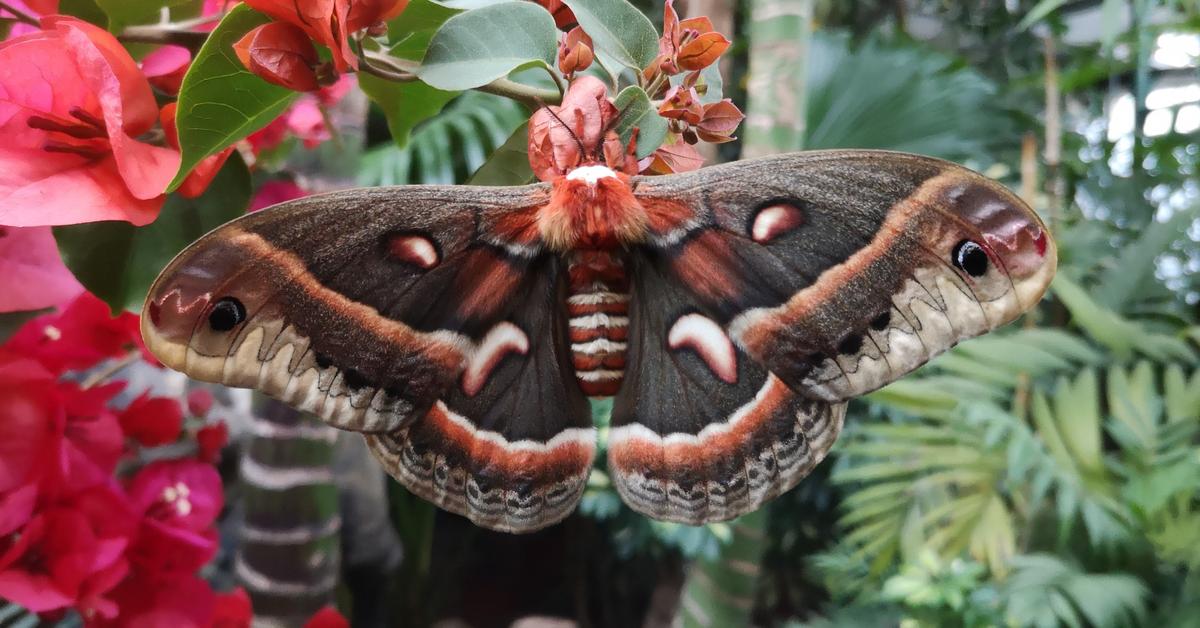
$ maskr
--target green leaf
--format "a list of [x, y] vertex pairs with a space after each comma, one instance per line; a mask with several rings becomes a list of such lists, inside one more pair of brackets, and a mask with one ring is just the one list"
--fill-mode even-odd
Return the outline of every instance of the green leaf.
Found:
[[443, 90], [464, 90], [480, 86], [505, 76], [514, 69], [540, 63], [552, 68], [555, 61], [558, 33], [551, 15], [539, 5], [526, 2], [506, 2], [465, 12], [449, 18], [433, 36], [422, 64], [417, 70], [418, 76], [428, 84]]
[[359, 85], [369, 98], [378, 104], [386, 117], [390, 133], [397, 146], [404, 147], [408, 143], [411, 132], [416, 125], [440, 112], [459, 93], [439, 90], [420, 81], [404, 82], [394, 82], [363, 73], [358, 76]]
[[127, 25], [153, 22], [158, 18], [160, 10], [164, 7], [183, 4], [188, 0], [93, 0], [107, 17], [109, 30], [116, 32]]
[[415, 129], [407, 146], [401, 148], [392, 143], [377, 146], [366, 152], [355, 176], [359, 185], [367, 186], [415, 183], [454, 183], [463, 181], [484, 163], [492, 150], [507, 141], [511, 133], [528, 119], [528, 112], [514, 101], [498, 96], [475, 91], [469, 91], [462, 94], [441, 112]]
[[614, 103], [619, 112], [615, 127], [623, 146], [627, 145], [636, 127], [638, 131], [636, 154], [639, 159], [647, 157], [663, 144], [668, 132], [668, 122], [660, 116], [644, 90], [636, 86], [629, 86], [620, 92], [615, 99]]
[[1018, 32], [1026, 29], [1045, 18], [1058, 9], [1067, 3], [1067, 0], [1043, 0], [1033, 7], [1018, 24], [1014, 30]]
[[430, 0], [412, 0], [401, 15], [389, 22], [389, 40], [392, 44], [389, 54], [402, 58], [418, 61], [423, 57], [435, 32], [449, 19], [463, 11]]
[[1112, 351], [1120, 356], [1126, 356], [1132, 352], [1137, 343], [1144, 335], [1144, 331], [1137, 325], [1100, 306], [1078, 285], [1060, 273], [1052, 284], [1053, 291], [1070, 312], [1075, 323], [1089, 334], [1095, 340], [1109, 347]]
[[953, 160], [976, 159], [985, 164], [994, 160], [992, 146], [996, 138], [1007, 135], [1008, 121], [998, 108], [995, 85], [978, 72], [939, 52], [918, 44], [888, 41], [872, 36], [860, 42], [851, 39], [846, 33], [815, 32], [809, 50], [803, 148], [807, 150], [830, 148], [876, 148], [918, 153]]
[[96, 0], [60, 0], [58, 11], [60, 14], [73, 16], [94, 24], [101, 24], [105, 22], [108, 16], [105, 13], [97, 4]]
[[627, 67], [639, 70], [649, 66], [658, 54], [658, 34], [652, 23], [641, 11], [626, 0], [565, 0], [565, 4], [570, 7], [584, 31], [590, 36], [598, 50], [606, 53]]
[[222, 19], [200, 50], [184, 78], [179, 96], [176, 122], [182, 154], [180, 169], [168, 189], [175, 190], [198, 162], [265, 126], [286, 109], [298, 93], [265, 82], [244, 68], [233, 52], [232, 45], [254, 27], [266, 23], [268, 18], [244, 5], [237, 5]]
[[520, 126], [488, 159], [468, 180], [468, 184], [492, 186], [519, 185], [530, 183], [534, 178], [529, 162], [527, 150], [528, 142], [527, 123]]
[[152, 282], [167, 263], [186, 246], [216, 227], [244, 213], [250, 199], [251, 187], [249, 172], [241, 157], [235, 151], [203, 195], [194, 199], [186, 199], [174, 194], [169, 197], [156, 221], [144, 227], [136, 227], [121, 221], [91, 223], [55, 228], [55, 235], [67, 266], [86, 287], [110, 305], [115, 311], [127, 308], [139, 309]]
[[1143, 230], [1136, 240], [1120, 249], [1119, 255], [1097, 280], [1091, 294], [1098, 303], [1118, 311], [1131, 303], [1146, 290], [1157, 285], [1154, 279], [1157, 258], [1163, 253], [1169, 250], [1175, 241], [1187, 238], [1187, 231], [1200, 212], [1200, 203], [1195, 203], [1189, 208], [1179, 211], [1163, 222], [1152, 221]]

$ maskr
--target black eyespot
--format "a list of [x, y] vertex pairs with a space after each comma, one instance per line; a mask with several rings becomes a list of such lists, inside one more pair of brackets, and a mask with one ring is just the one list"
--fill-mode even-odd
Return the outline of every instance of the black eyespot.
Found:
[[246, 319], [246, 313], [244, 305], [237, 299], [232, 297], [223, 297], [215, 303], [209, 315], [208, 320], [211, 328], [216, 331], [223, 332], [231, 330]]
[[951, 258], [952, 262], [960, 269], [973, 277], [979, 277], [985, 274], [988, 268], [988, 255], [978, 243], [968, 240], [963, 240], [954, 247]]
[[890, 311], [885, 311], [870, 321], [871, 328], [877, 331], [882, 331], [890, 325], [891, 319]]
[[855, 355], [861, 350], [863, 343], [863, 337], [859, 335], [849, 335], [842, 340], [838, 346], [839, 353], [846, 355]]

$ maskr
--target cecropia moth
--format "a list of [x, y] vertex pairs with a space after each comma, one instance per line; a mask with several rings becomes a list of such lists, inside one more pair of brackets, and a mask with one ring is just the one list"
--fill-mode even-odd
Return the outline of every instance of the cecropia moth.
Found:
[[955, 344], [1011, 321], [1039, 301], [1056, 270], [1056, 249], [1046, 228], [1031, 209], [1004, 187], [957, 165], [926, 157], [879, 151], [820, 151], [743, 161], [670, 176], [636, 177], [593, 160], [547, 182], [520, 187], [412, 186], [344, 191], [292, 201], [235, 220], [192, 244], [165, 269], [149, 293], [141, 324], [146, 344], [163, 363], [195, 378], [263, 391], [342, 429], [360, 431], [384, 467], [412, 492], [488, 528], [524, 533], [560, 521], [573, 510], [584, 489], [597, 447], [587, 397], [614, 396], [606, 467], [626, 503], [650, 517], [694, 524], [733, 518], [790, 489], [825, 456], [842, 427], [847, 399], [878, 389]]

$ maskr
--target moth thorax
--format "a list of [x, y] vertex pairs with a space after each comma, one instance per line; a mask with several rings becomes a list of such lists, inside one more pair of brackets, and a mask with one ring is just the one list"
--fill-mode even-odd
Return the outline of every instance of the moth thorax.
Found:
[[616, 394], [623, 380], [627, 346], [629, 286], [623, 262], [614, 253], [606, 251], [578, 251], [568, 255], [569, 283], [567, 305], [573, 364], [577, 380], [583, 392], [589, 396], [611, 396]]
[[646, 213], [633, 195], [628, 176], [616, 173], [604, 166], [584, 166], [554, 180], [550, 202], [539, 212], [538, 225], [543, 238], [552, 249], [564, 252], [574, 250], [609, 250], [641, 241], [646, 233]]

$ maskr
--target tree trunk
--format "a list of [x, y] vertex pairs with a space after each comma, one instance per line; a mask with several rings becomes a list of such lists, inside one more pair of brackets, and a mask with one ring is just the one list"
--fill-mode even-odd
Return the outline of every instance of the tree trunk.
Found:
[[751, 0], [751, 15], [748, 27], [749, 61], [747, 116], [742, 129], [744, 158], [748, 158], [801, 149], [805, 134], [805, 83], [807, 52], [811, 33], [813, 0]]

